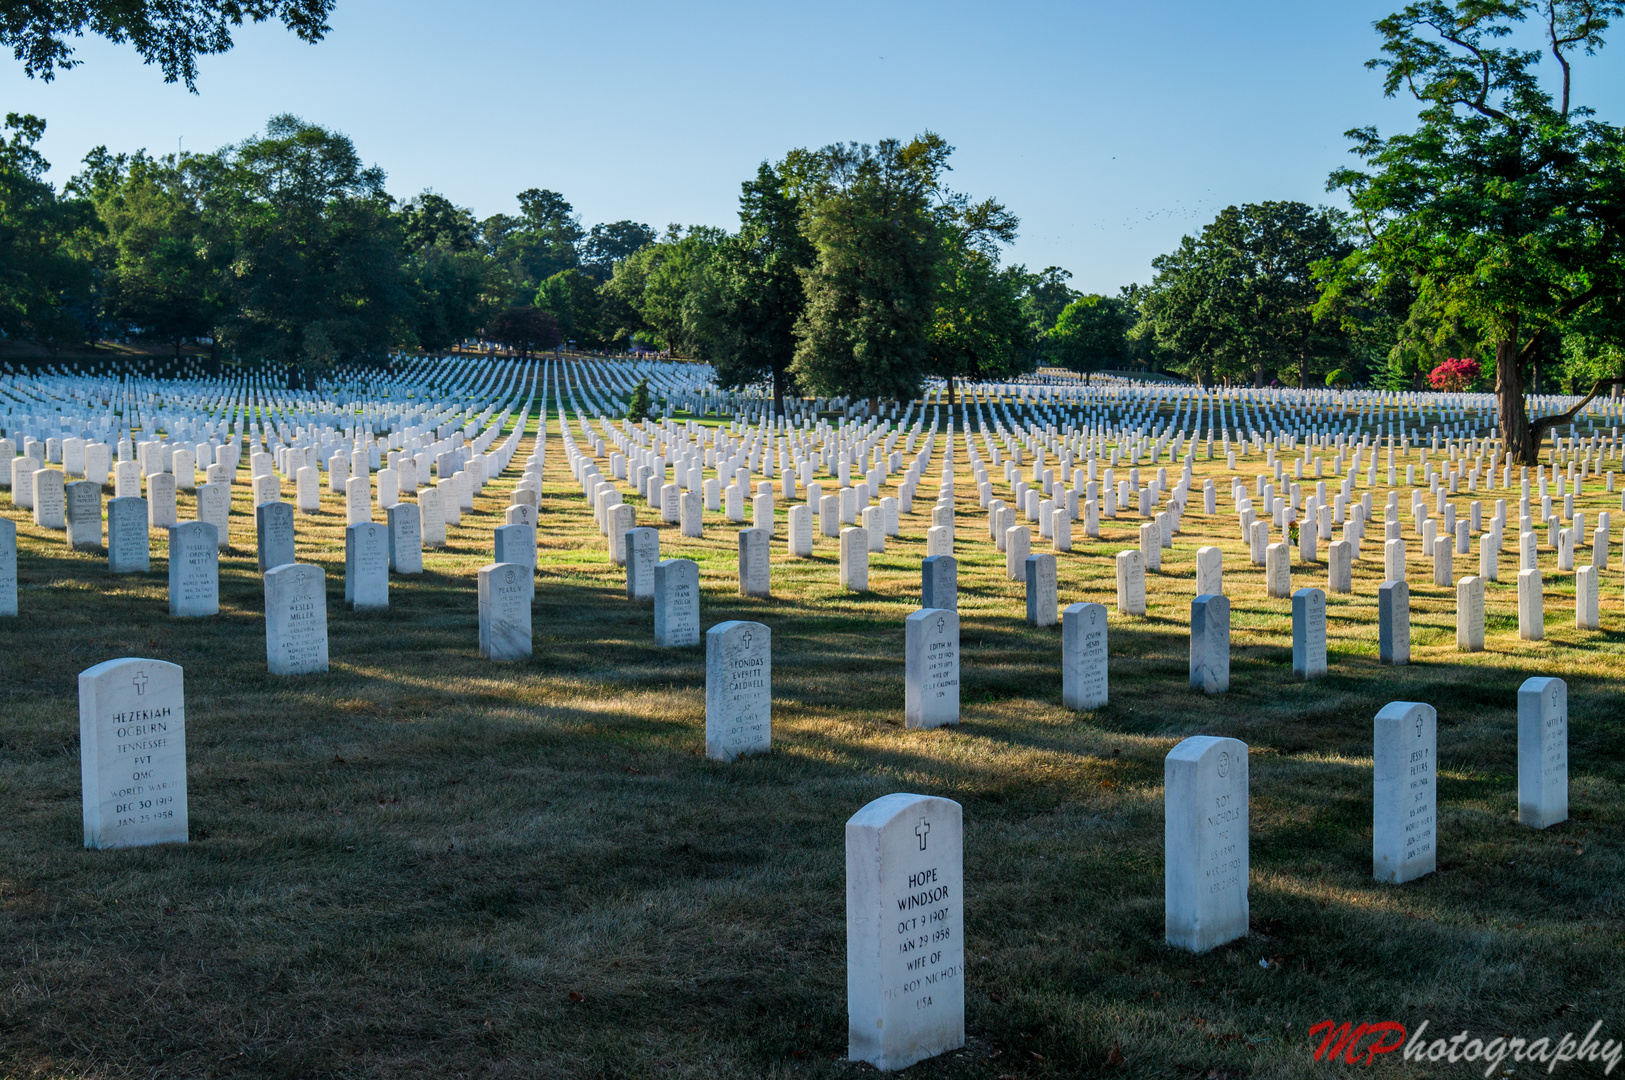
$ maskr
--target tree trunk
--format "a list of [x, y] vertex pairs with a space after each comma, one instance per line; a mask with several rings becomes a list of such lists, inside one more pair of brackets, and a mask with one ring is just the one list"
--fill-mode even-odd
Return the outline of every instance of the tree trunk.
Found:
[[947, 380], [948, 386], [948, 407], [952, 410], [955, 400], [955, 379], [950, 375]]
[[777, 415], [781, 417], [784, 415], [785, 369], [779, 365], [774, 365], [772, 369], [772, 389], [774, 404]]
[[1518, 345], [1512, 337], [1501, 337], [1496, 339], [1496, 395], [1499, 408], [1500, 435], [1505, 449], [1519, 465], [1532, 466], [1538, 464], [1538, 446], [1534, 438], [1535, 434], [1528, 420], [1518, 362]]
[[1307, 369], [1307, 355], [1306, 351], [1300, 351], [1299, 358], [1299, 389], [1307, 389], [1308, 382]]

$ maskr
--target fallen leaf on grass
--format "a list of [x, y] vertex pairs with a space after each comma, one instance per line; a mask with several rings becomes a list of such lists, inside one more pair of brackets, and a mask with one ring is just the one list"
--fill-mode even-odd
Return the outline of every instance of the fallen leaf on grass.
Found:
[[1106, 1065], [1110, 1067], [1119, 1067], [1125, 1064], [1126, 1060], [1121, 1051], [1119, 1044], [1114, 1043], [1113, 1047], [1108, 1053], [1106, 1057]]
[[585, 995], [577, 991], [569, 991], [568, 996], [569, 1003], [578, 1004], [585, 1001]]

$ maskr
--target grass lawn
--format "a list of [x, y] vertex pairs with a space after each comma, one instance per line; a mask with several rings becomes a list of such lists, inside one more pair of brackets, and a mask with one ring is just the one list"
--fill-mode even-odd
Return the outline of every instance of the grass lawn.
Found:
[[[232, 553], [221, 561], [221, 615], [192, 621], [167, 616], [165, 541], [156, 538], [151, 574], [117, 577], [1, 500], [19, 527], [21, 617], [0, 624], [0, 793], [12, 811], [0, 838], [0, 1077], [849, 1077], [873, 1072], [846, 1062], [843, 823], [868, 800], [899, 790], [950, 796], [966, 811], [967, 1048], [911, 1068], [918, 1078], [1339, 1076], [1363, 1070], [1312, 1063], [1317, 1021], [1395, 1021], [1439, 1035], [1625, 1033], [1620, 791], [1625, 779], [1625, 625], [1618, 557], [1604, 577], [1602, 632], [1573, 629], [1573, 580], [1545, 549], [1547, 640], [1516, 640], [1515, 535], [1488, 596], [1488, 650], [1471, 656], [1454, 650], [1454, 591], [1434, 588], [1410, 530], [1414, 664], [1397, 670], [1376, 664], [1376, 589], [1382, 575], [1380, 522], [1355, 569], [1355, 594], [1328, 598], [1330, 677], [1309, 686], [1291, 678], [1290, 600], [1267, 599], [1223, 494], [1215, 518], [1190, 512], [1161, 573], [1148, 573], [1148, 616], [1110, 616], [1111, 705], [1083, 715], [1060, 706], [1060, 630], [1026, 628], [1023, 585], [1006, 580], [958, 447], [963, 722], [925, 733], [902, 728], [904, 617], [916, 607], [931, 493], [872, 565], [867, 595], [838, 589], [836, 542], [819, 536], [814, 560], [788, 560], [780, 499], [771, 601], [737, 596], [734, 529], [710, 513], [703, 541], [661, 527], [662, 554], [699, 560], [703, 623], [752, 618], [773, 628], [774, 752], [726, 766], [703, 758], [703, 651], [654, 648], [651, 610], [633, 606], [566, 466], [554, 419], [543, 505], [533, 660], [497, 665], [478, 659], [476, 577], [530, 442], [416, 579], [393, 577], [387, 613], [343, 610], [343, 498], [324, 492], [321, 515], [297, 515], [299, 557], [327, 569], [331, 673], [268, 677], [246, 464], [234, 489]], [[76, 673], [121, 655], [173, 660], [186, 668], [191, 844], [92, 853], [81, 848]], [[1162, 758], [1181, 737], [1199, 733], [1233, 735], [1251, 745], [1252, 936], [1199, 957], [1163, 944]], [[1406, 886], [1379, 886], [1371, 876], [1372, 716], [1391, 700], [1427, 701], [1439, 710], [1439, 872]], [[1516, 687], [1537, 673], [1569, 681], [1572, 820], [1540, 833], [1516, 823]], [[1234, 627], [1231, 692], [1211, 699], [1187, 688], [1188, 626], [1197, 545], [1221, 545]], [[1060, 602], [1114, 601], [1114, 553], [1137, 543], [1137, 520], [1119, 519], [1060, 559]], [[1483, 1075], [1483, 1066], [1398, 1064], [1396, 1053], [1377, 1062], [1387, 1076]], [[1326, 584], [1325, 564], [1294, 567], [1294, 586]], [[1583, 498], [1589, 522], [1617, 496]], [[1197, 471], [1228, 491], [1222, 461]]]

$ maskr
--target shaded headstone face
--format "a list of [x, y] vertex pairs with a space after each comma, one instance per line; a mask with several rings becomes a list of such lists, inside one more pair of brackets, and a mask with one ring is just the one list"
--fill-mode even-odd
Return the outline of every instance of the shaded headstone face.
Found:
[[1093, 603], [1078, 603], [1068, 606], [1062, 616], [1063, 703], [1069, 707], [1078, 710], [1090, 710], [1103, 707], [1108, 701], [1107, 630], [1107, 611], [1104, 605]]
[[387, 530], [380, 525], [368, 523], [346, 526], [345, 602], [354, 610], [382, 610], [388, 608], [388, 545]]
[[82, 480], [66, 486], [66, 522], [69, 545], [75, 550], [96, 551], [102, 547], [102, 528], [101, 486], [94, 481]]
[[512, 563], [496, 563], [481, 568], [478, 577], [479, 607], [479, 644], [481, 657], [501, 661], [527, 659], [532, 653], [531, 585], [533, 580], [530, 570], [523, 565]]
[[934, 555], [922, 560], [922, 591], [921, 608], [939, 608], [957, 611], [957, 563], [952, 555]]
[[1410, 660], [1410, 621], [1408, 585], [1403, 581], [1387, 581], [1378, 586], [1379, 662], [1399, 666], [1408, 665]]
[[204, 617], [218, 614], [219, 581], [217, 531], [211, 523], [193, 521], [179, 524], [168, 528], [169, 610], [171, 615], [181, 617]]
[[1524, 681], [1518, 692], [1519, 821], [1534, 828], [1545, 828], [1569, 819], [1568, 766], [1568, 720], [1566, 683], [1562, 679], [1535, 677]]
[[745, 755], [768, 752], [771, 744], [771, 638], [769, 628], [762, 624], [737, 620], [720, 623], [706, 632], [706, 754], [713, 760], [730, 761]]
[[1207, 596], [1197, 596], [1192, 603], [1190, 650], [1190, 683], [1193, 688], [1212, 694], [1227, 692], [1230, 662], [1230, 616], [1228, 599], [1221, 595]]
[[401, 502], [387, 509], [389, 568], [399, 574], [421, 574], [423, 566], [420, 508], [418, 504]]
[[271, 674], [290, 675], [327, 672], [328, 652], [325, 575], [319, 566], [291, 562], [268, 570], [264, 576], [268, 670]]
[[131, 658], [106, 661], [79, 673], [80, 742], [84, 843], [87, 848], [102, 849], [188, 841], [183, 674], [179, 666], [161, 661]]
[[109, 571], [113, 573], [147, 572], [150, 568], [150, 556], [149, 517], [145, 500], [138, 497], [118, 497], [108, 501], [107, 514]]
[[1433, 707], [1422, 703], [1394, 702], [1384, 707], [1376, 716], [1374, 748], [1374, 820], [1373, 843], [1374, 874], [1378, 881], [1404, 883], [1434, 871], [1436, 863], [1436, 715]]
[[766, 528], [741, 529], [738, 535], [738, 563], [739, 591], [741, 595], [759, 598], [768, 598], [771, 594], [769, 555], [771, 530]]
[[294, 511], [290, 504], [280, 502], [260, 503], [255, 509], [256, 525], [257, 559], [259, 571], [263, 574], [278, 566], [294, 563], [295, 557]]
[[0, 518], [0, 617], [14, 617], [18, 615], [16, 524], [8, 518]]
[[791, 506], [788, 512], [789, 548], [792, 557], [806, 558], [812, 555], [814, 541], [812, 508], [807, 505]]
[[172, 473], [149, 473], [147, 480], [147, 496], [150, 526], [155, 529], [167, 528], [178, 523], [175, 478]]
[[959, 622], [957, 612], [944, 609], [924, 609], [907, 616], [905, 639], [905, 726], [909, 728], [931, 728], [959, 722]]
[[1236, 739], [1195, 735], [1180, 742], [1165, 758], [1165, 936], [1169, 944], [1195, 952], [1203, 952], [1248, 934], [1249, 836], [1248, 746]]
[[1024, 561], [1024, 572], [1026, 587], [1027, 625], [1041, 628], [1055, 625], [1057, 621], [1058, 592], [1056, 577], [1056, 560], [1053, 554], [1028, 555]]
[[961, 806], [948, 799], [899, 793], [873, 800], [849, 820], [846, 827], [849, 1059], [868, 1062], [883, 1071], [897, 1070], [964, 1045], [964, 910], [962, 857], [963, 823]]
[[628, 599], [642, 603], [652, 603], [654, 599], [655, 581], [655, 568], [659, 561], [659, 535], [657, 529], [645, 527], [628, 530], [626, 534], [627, 557], [626, 562], [626, 586]]
[[1293, 595], [1293, 675], [1306, 679], [1322, 678], [1327, 674], [1327, 650], [1326, 603], [1325, 594], [1317, 588], [1298, 589]]
[[697, 562], [685, 559], [668, 559], [656, 563], [654, 570], [654, 615], [656, 644], [666, 647], [687, 647], [698, 645], [700, 641], [699, 583]]

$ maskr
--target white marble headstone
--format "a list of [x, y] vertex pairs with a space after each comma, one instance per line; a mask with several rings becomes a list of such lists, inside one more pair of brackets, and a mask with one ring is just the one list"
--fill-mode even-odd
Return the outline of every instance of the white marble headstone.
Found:
[[1404, 883], [1432, 872], [1436, 866], [1437, 786], [1436, 712], [1431, 705], [1411, 702], [1393, 702], [1385, 706], [1375, 717], [1373, 858], [1375, 878], [1386, 883]]
[[905, 727], [910, 728], [931, 728], [959, 722], [959, 688], [960, 680], [959, 619], [956, 611], [932, 608], [914, 612], [907, 617], [905, 637]]
[[771, 636], [768, 626], [754, 622], [731, 620], [715, 625], [706, 631], [706, 754], [712, 760], [731, 761], [741, 756], [768, 752], [771, 745]]
[[183, 670], [178, 665], [156, 660], [125, 658], [106, 661], [79, 673], [80, 740], [84, 841], [86, 848], [103, 849], [188, 841]]
[[1213, 736], [1191, 736], [1181, 741], [1165, 758], [1165, 938], [1173, 946], [1201, 953], [1249, 933], [1249, 786], [1247, 745], [1237, 739]]
[[849, 1060], [866, 1062], [883, 1071], [895, 1071], [964, 1046], [965, 940], [962, 851], [963, 825], [961, 805], [945, 798], [899, 793], [875, 799], [851, 818], [846, 827]]
[[1103, 707], [1108, 702], [1107, 623], [1107, 608], [1099, 603], [1075, 603], [1066, 608], [1062, 616], [1062, 648], [1063, 702], [1069, 708], [1086, 711]]

